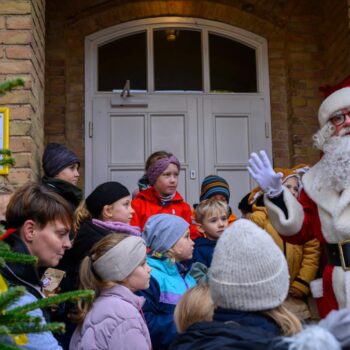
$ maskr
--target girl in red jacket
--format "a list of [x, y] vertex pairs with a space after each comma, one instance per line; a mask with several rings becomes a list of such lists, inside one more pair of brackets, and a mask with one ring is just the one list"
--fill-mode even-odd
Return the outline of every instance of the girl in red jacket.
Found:
[[132, 206], [135, 212], [130, 224], [134, 226], [138, 226], [142, 230], [148, 218], [153, 215], [165, 213], [180, 216], [190, 224], [190, 229], [191, 235], [198, 235], [196, 227], [192, 222], [192, 215], [190, 206], [184, 200], [181, 195], [177, 192], [178, 180], [180, 169], [180, 162], [174, 155], [165, 151], [157, 151], [149, 156], [146, 162], [145, 171], [150, 187], [138, 193], [136, 197], [132, 202]]

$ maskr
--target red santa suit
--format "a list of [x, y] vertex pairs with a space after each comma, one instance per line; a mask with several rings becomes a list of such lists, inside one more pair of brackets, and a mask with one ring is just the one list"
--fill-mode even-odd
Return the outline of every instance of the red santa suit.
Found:
[[[271, 223], [287, 242], [301, 244], [312, 238], [316, 238], [322, 243], [327, 253], [328, 263], [324, 269], [322, 279], [312, 282], [310, 286], [312, 294], [317, 299], [320, 316], [325, 317], [331, 310], [336, 309], [350, 307], [350, 187], [339, 192], [330, 186], [320, 184], [318, 178], [322, 177], [322, 165], [320, 160], [302, 177], [303, 189], [299, 202], [287, 191], [283, 190], [283, 200], [288, 213], [287, 218], [284, 211], [265, 195], [265, 203]], [[350, 88], [346, 87], [335, 92], [325, 99], [319, 109], [318, 117], [321, 128], [327, 123], [334, 113], [350, 107]]]
[[[317, 189], [313, 182], [317, 168], [317, 163], [303, 178], [303, 189], [300, 197], [299, 202], [287, 191], [283, 191], [283, 197], [288, 213], [288, 220], [280, 208], [274, 204], [266, 196], [265, 201], [271, 223], [283, 237], [287, 241], [293, 244], [303, 244], [307, 241], [313, 238], [317, 238], [322, 244], [337, 244], [345, 240], [350, 239], [350, 188], [345, 190], [340, 194], [331, 189], [321, 188]], [[318, 303], [319, 312], [321, 317], [325, 317], [331, 310], [341, 308], [350, 307], [350, 271], [345, 271], [343, 266], [335, 266], [331, 264], [327, 264], [323, 271], [322, 280], [317, 280], [311, 283], [311, 290]]]

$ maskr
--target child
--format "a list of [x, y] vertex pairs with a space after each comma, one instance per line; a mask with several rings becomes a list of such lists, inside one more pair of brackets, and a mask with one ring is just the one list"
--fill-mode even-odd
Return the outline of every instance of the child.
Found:
[[93, 350], [97, 349], [112, 350], [116, 349], [121, 350], [135, 349], [148, 350], [152, 347], [148, 329], [142, 315], [142, 309], [143, 299], [134, 294], [137, 290], [148, 289], [150, 278], [149, 274], [151, 270], [146, 261], [146, 247], [142, 238], [123, 234], [110, 234], [95, 244], [91, 250], [89, 256], [85, 257], [80, 268], [80, 275], [81, 289], [94, 289], [97, 297], [94, 301], [78, 301], [78, 311], [74, 318], [81, 324], [75, 331], [70, 343], [70, 350]]
[[187, 291], [176, 306], [175, 310], [174, 315], [177, 331], [180, 333], [186, 332], [185, 331], [196, 322], [205, 321], [212, 321], [213, 314], [214, 310], [214, 306], [213, 302], [211, 298], [209, 287], [207, 284], [203, 285], [200, 284], [192, 288]]
[[202, 237], [197, 238], [194, 242], [193, 262], [199, 262], [210, 268], [211, 262], [215, 246], [217, 241], [228, 225], [228, 215], [229, 211], [228, 206], [225, 202], [211, 198], [200, 202], [196, 208], [195, 215], [198, 230], [202, 235]]
[[[34, 183], [28, 183], [14, 193], [8, 206], [6, 216], [9, 228], [5, 234], [5, 242], [9, 244], [13, 251], [37, 257], [37, 265], [14, 263], [8, 262], [1, 269], [1, 273], [10, 285], [20, 285], [26, 287], [26, 292], [17, 302], [14, 306], [21, 306], [44, 298], [41, 281], [39, 279], [39, 268], [48, 267], [56, 267], [67, 249], [71, 247], [69, 235], [73, 217], [70, 206], [61, 196], [41, 185]], [[27, 334], [28, 342], [22, 349], [49, 350], [61, 349], [51, 332]], [[49, 315], [45, 310], [37, 309], [28, 314], [41, 318], [44, 325], [49, 319]]]
[[[284, 256], [267, 233], [249, 220], [240, 219], [226, 229], [216, 246], [211, 267], [209, 271], [209, 284], [211, 296], [215, 306], [213, 318], [213, 322], [198, 322], [189, 327], [184, 333], [179, 335], [170, 348], [183, 350], [192, 349], [249, 349], [253, 350], [272, 349], [287, 350], [292, 343], [280, 336], [292, 336], [302, 330], [302, 325], [296, 317], [282, 306], [289, 290], [289, 281], [288, 268]], [[314, 339], [315, 349], [338, 349], [337, 342], [332, 335], [319, 327], [317, 327], [319, 332]], [[319, 344], [324, 344], [325, 335], [335, 347], [319, 346]], [[292, 349], [305, 349], [308, 347], [295, 347]], [[305, 345], [310, 345], [310, 338]]]
[[139, 228], [130, 226], [129, 223], [134, 212], [131, 206], [131, 199], [130, 194], [127, 188], [118, 182], [110, 181], [112, 182], [106, 182], [100, 185], [86, 198], [85, 202], [82, 202], [75, 214], [75, 231], [77, 232], [72, 249], [68, 252], [62, 260], [60, 266], [62, 270], [66, 271], [66, 277], [63, 281], [61, 286], [64, 291], [77, 289], [78, 285], [78, 275], [80, 263], [95, 243], [113, 231], [139, 236], [141, 235]]
[[180, 168], [180, 162], [175, 156], [170, 153], [163, 151], [158, 151], [149, 156], [146, 162], [145, 170], [149, 183], [151, 187], [139, 192], [136, 197], [131, 203], [135, 211], [131, 224], [140, 227], [142, 231], [144, 226], [149, 217], [155, 214], [165, 213], [180, 216], [190, 224], [191, 235], [197, 232], [195, 225], [192, 222], [192, 215], [190, 206], [184, 201], [180, 194], [176, 191], [178, 184], [178, 179]]
[[[268, 232], [284, 254], [287, 260], [290, 277], [290, 285], [289, 294], [285, 306], [297, 316], [301, 320], [309, 319], [311, 315], [306, 299], [310, 291], [310, 282], [314, 280], [316, 276], [319, 264], [320, 250], [319, 242], [315, 239], [310, 240], [303, 245], [297, 245], [284, 242], [278, 233], [274, 228], [270, 222], [260, 189], [260, 188], [253, 190], [248, 200], [252, 205], [252, 212], [248, 216], [249, 219]], [[281, 172], [283, 175], [282, 181], [284, 186], [289, 189], [294, 197], [299, 198], [300, 182], [299, 175], [292, 169], [288, 169], [276, 168], [276, 172]]]
[[[201, 185], [200, 202], [204, 200], [214, 198], [212, 199], [223, 201], [229, 205], [230, 195], [230, 191], [228, 182], [223, 178], [217, 175], [208, 175], [203, 181]], [[236, 219], [236, 217], [233, 213], [231, 208], [228, 206], [229, 210], [228, 225], [232, 224]]]
[[49, 143], [46, 147], [44, 153], [43, 152], [42, 164], [45, 176], [42, 179], [42, 183], [60, 195], [68, 201], [74, 211], [77, 207], [82, 199], [82, 190], [76, 186], [79, 178], [79, 171], [80, 162], [75, 153], [65, 147], [64, 145], [56, 143]]
[[189, 223], [177, 215], [159, 214], [150, 217], [145, 226], [142, 236], [150, 250], [150, 254], [147, 258], [148, 263], [152, 269], [150, 285], [149, 289], [139, 293], [146, 298], [146, 302], [143, 308], [152, 340], [153, 349], [160, 349], [167, 348], [176, 335], [176, 328], [173, 316], [175, 307], [182, 296], [188, 289], [196, 285], [196, 281], [189, 275], [189, 267], [184, 262], [192, 258], [193, 250], [193, 243], [190, 238], [189, 227]]

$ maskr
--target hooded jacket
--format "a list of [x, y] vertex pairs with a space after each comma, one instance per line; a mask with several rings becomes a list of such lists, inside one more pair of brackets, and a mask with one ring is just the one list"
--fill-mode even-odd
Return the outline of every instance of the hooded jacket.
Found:
[[152, 269], [151, 274], [150, 286], [147, 290], [141, 291], [137, 294], [144, 296], [146, 300], [143, 309], [152, 340], [153, 349], [166, 349], [169, 345], [176, 335], [176, 329], [173, 315], [176, 305], [186, 291], [190, 288], [195, 286], [196, 282], [192, 276], [190, 276], [188, 268], [179, 263], [172, 263], [169, 259], [148, 257], [147, 262]]
[[103, 290], [100, 295], [93, 304], [92, 308], [88, 313], [82, 325], [76, 329], [71, 340], [69, 350], [94, 350], [98, 349], [111, 350], [117, 349], [122, 350], [136, 349], [139, 350], [148, 350], [152, 348], [148, 328], [142, 316], [142, 306], [144, 302], [144, 298], [138, 296], [133, 293], [127, 288], [121, 285], [117, 285], [111, 288]]

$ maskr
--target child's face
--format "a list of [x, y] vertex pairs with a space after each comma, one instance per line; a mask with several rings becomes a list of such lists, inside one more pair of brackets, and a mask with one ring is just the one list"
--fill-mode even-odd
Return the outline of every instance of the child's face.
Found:
[[179, 171], [176, 165], [172, 163], [171, 163], [163, 172], [157, 179], [154, 185], [154, 187], [160, 195], [164, 196], [168, 196], [173, 194], [176, 192], [178, 181]]
[[136, 268], [126, 279], [124, 283], [124, 285], [132, 291], [135, 292], [139, 290], [143, 290], [149, 288], [151, 267], [147, 264], [146, 259], [145, 259], [143, 263]]
[[225, 229], [228, 225], [228, 220], [227, 213], [220, 211], [216, 211], [216, 212], [209, 214], [211, 215], [206, 215], [202, 223], [198, 224], [198, 228], [202, 233], [206, 233], [209, 239], [213, 239], [215, 240], [219, 238], [221, 236]]
[[286, 188], [288, 188], [294, 197], [297, 198], [299, 197], [299, 183], [297, 178], [295, 177], [290, 177], [283, 183]]
[[79, 166], [78, 163], [75, 163], [65, 168], [58, 173], [55, 177], [70, 183], [74, 185], [75, 187], [77, 184], [79, 179], [79, 175], [80, 175], [78, 170]]
[[126, 196], [115, 202], [110, 205], [106, 205], [104, 208], [104, 212], [103, 214], [105, 221], [117, 221], [129, 224], [132, 218], [134, 211], [131, 205], [131, 198], [130, 196]]
[[70, 227], [69, 227], [60, 221], [49, 222], [45, 227], [41, 228], [32, 220], [27, 220], [22, 227], [24, 239], [31, 255], [38, 257], [38, 266], [56, 267], [62, 258], [66, 250], [71, 248], [70, 235]]
[[190, 237], [190, 233], [189, 229], [187, 229], [183, 237], [180, 238], [170, 250], [172, 254], [176, 261], [182, 261], [191, 259], [193, 255], [194, 242], [192, 241]]

